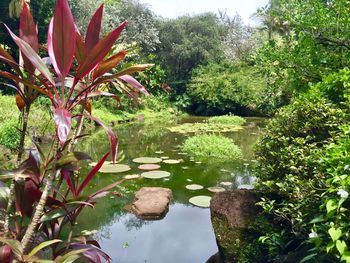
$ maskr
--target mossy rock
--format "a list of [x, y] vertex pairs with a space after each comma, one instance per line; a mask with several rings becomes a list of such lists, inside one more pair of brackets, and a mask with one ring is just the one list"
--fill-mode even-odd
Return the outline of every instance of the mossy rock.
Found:
[[258, 240], [260, 233], [260, 229], [256, 226], [255, 221], [260, 214], [260, 208], [255, 205], [260, 200], [254, 192], [246, 190], [237, 190], [235, 191], [228, 191], [215, 194], [211, 202], [211, 215], [212, 223], [221, 257], [224, 263], [236, 262], [243, 263], [248, 263], [252, 262], [256, 263], [265, 262], [264, 253]]

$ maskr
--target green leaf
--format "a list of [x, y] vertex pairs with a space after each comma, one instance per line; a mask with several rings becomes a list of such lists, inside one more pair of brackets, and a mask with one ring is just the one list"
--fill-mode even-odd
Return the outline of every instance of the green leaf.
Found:
[[57, 168], [59, 168], [68, 164], [69, 164], [83, 160], [91, 160], [91, 158], [88, 154], [81, 152], [71, 152], [64, 156], [59, 160], [58, 160], [56, 164]]
[[81, 205], [74, 203], [72, 204], [66, 204], [66, 207], [64, 208], [60, 208], [52, 210], [49, 212], [43, 215], [41, 219], [41, 222], [51, 221], [51, 220], [59, 218], [65, 216], [76, 209]]
[[329, 199], [331, 200], [327, 201], [326, 207], [327, 211], [327, 215], [328, 214], [337, 209], [338, 205], [336, 200], [334, 199]]
[[33, 257], [35, 255], [41, 250], [46, 247], [59, 242], [62, 242], [62, 240], [56, 239], [52, 240], [51, 240], [43, 242], [37, 246], [25, 257], [28, 262], [32, 256]]
[[342, 235], [342, 231], [339, 229], [337, 229], [333, 227], [329, 229], [328, 232], [334, 242], [338, 240], [341, 236]]
[[337, 240], [336, 242], [336, 246], [341, 256], [342, 255], [343, 255], [346, 249], [347, 249], [347, 245], [346, 245], [345, 241], [341, 240]]
[[309, 255], [308, 255], [301, 260], [300, 263], [303, 263], [308, 261], [312, 259], [319, 254], [315, 253], [314, 253]]
[[80, 255], [88, 250], [86, 249], [81, 249], [79, 250], [74, 250], [62, 256], [55, 258], [55, 262], [58, 263], [69, 263], [73, 262], [82, 256]]

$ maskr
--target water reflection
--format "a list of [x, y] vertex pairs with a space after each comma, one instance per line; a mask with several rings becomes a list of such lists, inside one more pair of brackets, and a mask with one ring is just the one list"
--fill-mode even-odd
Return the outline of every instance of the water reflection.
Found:
[[[77, 231], [95, 229], [99, 231], [96, 237], [100, 240], [103, 250], [107, 252], [115, 262], [126, 263], [148, 262], [153, 263], [163, 262], [172, 263], [183, 263], [204, 262], [217, 251], [217, 247], [211, 225], [209, 209], [196, 208], [188, 203], [189, 198], [198, 195], [213, 195], [205, 188], [215, 186], [220, 186], [220, 182], [231, 182], [232, 186], [225, 186], [230, 189], [243, 184], [250, 184], [255, 180], [250, 174], [252, 165], [253, 153], [252, 145], [256, 140], [263, 123], [261, 119], [250, 119], [243, 130], [225, 135], [231, 138], [242, 148], [244, 160], [237, 162], [228, 162], [219, 164], [211, 163], [197, 163], [187, 156], [182, 154], [179, 147], [187, 136], [169, 132], [165, 127], [170, 124], [149, 125], [141, 123], [123, 125], [117, 128], [120, 141], [119, 150], [123, 152], [121, 163], [129, 164], [132, 169], [129, 173], [114, 175], [100, 174], [94, 179], [92, 188], [86, 193], [93, 192], [113, 182], [126, 174], [140, 173], [132, 159], [143, 156], [168, 156], [172, 159], [184, 159], [181, 164], [172, 165], [161, 163], [162, 169], [172, 173], [169, 178], [159, 180], [141, 179], [126, 182], [115, 190], [122, 194], [123, 198], [107, 197], [101, 200], [94, 209], [87, 209], [82, 215], [78, 222]], [[173, 190], [173, 202], [166, 217], [159, 221], [142, 221], [125, 211], [123, 207], [132, 201], [135, 192], [143, 186], [152, 186], [167, 187]], [[81, 150], [88, 151], [95, 160], [104, 153], [108, 151], [109, 144], [103, 132], [96, 132], [81, 146]], [[203, 190], [191, 191], [184, 188], [188, 184], [199, 184], [204, 186]], [[198, 122], [204, 119], [189, 117], [178, 122]], [[160, 150], [164, 152], [158, 155], [154, 153]]]

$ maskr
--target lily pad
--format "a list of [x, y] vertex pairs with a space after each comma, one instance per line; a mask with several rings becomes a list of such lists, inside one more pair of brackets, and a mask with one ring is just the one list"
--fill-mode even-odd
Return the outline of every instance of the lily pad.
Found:
[[237, 188], [237, 189], [241, 189], [252, 190], [254, 189], [254, 186], [253, 185], [245, 184], [241, 184], [243, 185], [239, 185]]
[[194, 162], [197, 164], [201, 164], [203, 162], [199, 161]]
[[130, 174], [132, 175], [127, 175], [123, 177], [128, 180], [137, 179], [141, 177], [140, 175], [136, 174]]
[[170, 159], [166, 159], [168, 160], [163, 160], [164, 163], [169, 164], [177, 164], [181, 162], [180, 160]]
[[204, 188], [202, 185], [196, 184], [189, 184], [191, 185], [187, 185], [186, 188], [186, 189], [191, 190], [200, 190]]
[[209, 196], [196, 196], [191, 198], [190, 197], [189, 202], [192, 204], [196, 206], [206, 208], [210, 207], [210, 203], [211, 197]]
[[141, 170], [147, 170], [145, 171], [155, 170], [159, 169], [161, 166], [157, 164], [141, 164], [143, 165], [139, 165], [138, 168]]
[[226, 189], [222, 187], [208, 187], [207, 189], [211, 192], [216, 193], [226, 191]]
[[149, 164], [153, 164], [158, 163], [162, 161], [162, 159], [153, 157], [141, 157], [133, 159], [133, 162], [138, 163]]
[[104, 173], [122, 173], [131, 170], [130, 166], [123, 164], [115, 164], [115, 165], [107, 163], [107, 164], [102, 165], [100, 169], [99, 168], [99, 172]]
[[185, 170], [189, 169], [189, 167], [185, 166], [180, 167]]
[[[92, 167], [96, 166], [97, 164], [97, 162], [90, 162], [88, 165]], [[113, 164], [113, 162], [111, 161], [106, 161], [105, 160], [104, 165], [109, 164]]]
[[163, 154], [165, 152], [161, 151], [157, 151], [154, 153], [159, 154]]
[[230, 182], [221, 182], [220, 184], [223, 186], [230, 186], [234, 183]]
[[169, 159], [169, 157], [167, 156], [162, 156], [161, 159], [166, 160], [164, 159]]
[[142, 177], [150, 179], [158, 179], [165, 178], [170, 176], [170, 173], [166, 171], [156, 170], [153, 171], [145, 172], [141, 174]]

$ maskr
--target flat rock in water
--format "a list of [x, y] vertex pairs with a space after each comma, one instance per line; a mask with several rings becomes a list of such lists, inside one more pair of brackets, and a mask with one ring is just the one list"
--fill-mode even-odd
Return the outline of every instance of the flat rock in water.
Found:
[[135, 198], [133, 202], [129, 207], [129, 210], [137, 216], [138, 218], [146, 220], [156, 220], [164, 218], [168, 211], [169, 203], [171, 199], [172, 195], [172, 191], [168, 188], [154, 187], [143, 187], [135, 194]]

